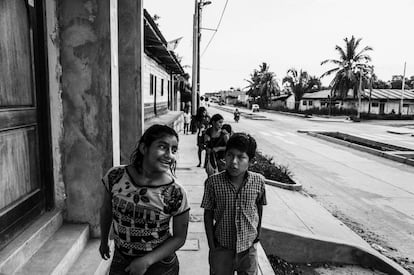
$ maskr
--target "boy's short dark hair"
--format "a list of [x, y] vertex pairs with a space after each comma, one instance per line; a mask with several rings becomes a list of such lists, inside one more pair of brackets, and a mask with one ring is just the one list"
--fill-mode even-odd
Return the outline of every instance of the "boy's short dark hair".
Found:
[[254, 138], [247, 134], [243, 133], [236, 133], [230, 137], [226, 145], [226, 152], [231, 149], [236, 149], [247, 154], [250, 160], [252, 160], [255, 156], [256, 151], [257, 147], [257, 144]]
[[222, 127], [222, 129], [226, 130], [230, 135], [232, 131], [232, 128], [230, 124], [223, 124]]

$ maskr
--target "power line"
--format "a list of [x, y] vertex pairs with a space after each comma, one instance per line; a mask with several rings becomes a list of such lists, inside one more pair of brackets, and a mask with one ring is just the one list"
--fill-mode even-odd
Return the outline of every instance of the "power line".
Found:
[[224, 15], [224, 13], [226, 9], [228, 2], [228, 0], [226, 0], [226, 2], [222, 12], [218, 23], [213, 34], [205, 48], [201, 56], [203, 56], [206, 51], [214, 38], [218, 30]]

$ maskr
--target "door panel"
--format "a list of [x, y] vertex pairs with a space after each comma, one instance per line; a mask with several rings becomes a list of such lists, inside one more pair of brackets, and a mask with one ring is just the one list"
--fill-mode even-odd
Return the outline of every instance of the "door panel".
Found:
[[[0, 249], [6, 244], [21, 230], [22, 226], [34, 218], [44, 209], [45, 197], [45, 189], [40, 171], [42, 160], [40, 153], [39, 140], [40, 129], [39, 112], [36, 99], [41, 91], [36, 90], [34, 57], [35, 57], [34, 43], [42, 37], [36, 37], [34, 17], [35, 7], [28, 7], [25, 0], [0, 0], [0, 132]], [[42, 31], [38, 34], [43, 35]]]
[[36, 131], [34, 127], [29, 127], [27, 128], [0, 132], [0, 171], [1, 175], [0, 182], [0, 212], [12, 203], [16, 201], [35, 190], [39, 188], [37, 161], [38, 157], [36, 145]]
[[32, 67], [31, 50], [29, 23], [25, 1], [21, 0], [12, 1], [8, 0], [2, 0], [0, 3], [0, 57], [1, 63], [0, 70], [0, 107], [13, 106], [33, 106], [33, 92], [31, 88], [32, 84], [32, 75], [31, 71]]

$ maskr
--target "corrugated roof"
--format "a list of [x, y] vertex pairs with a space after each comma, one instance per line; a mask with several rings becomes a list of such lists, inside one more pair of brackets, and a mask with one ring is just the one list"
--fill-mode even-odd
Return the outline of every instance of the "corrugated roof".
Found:
[[305, 93], [302, 98], [305, 99], [324, 99], [328, 97], [331, 93], [331, 90], [326, 89], [328, 90], [323, 90], [311, 93]]
[[[395, 89], [373, 89], [371, 95], [371, 99], [386, 99], [397, 100], [401, 99], [401, 90]], [[326, 99], [331, 94], [331, 90], [322, 90], [317, 92], [311, 93], [305, 93], [302, 98], [305, 99]], [[403, 99], [407, 99], [414, 100], [414, 90], [405, 90], [403, 95]], [[370, 93], [369, 89], [365, 89], [362, 93], [363, 98], [369, 98], [369, 93]]]
[[[397, 89], [373, 89], [371, 95], [371, 99], [397, 99], [397, 100], [401, 99], [401, 95], [402, 91]], [[414, 99], [414, 90], [405, 90], [403, 94], [403, 99]], [[368, 98], [369, 96], [369, 89], [365, 89], [362, 94], [364, 97]]]
[[147, 53], [148, 53], [156, 60], [174, 73], [179, 74], [183, 74], [185, 73], [181, 65], [173, 51], [168, 50], [167, 46], [167, 42], [155, 23], [149, 13], [144, 9], [144, 47]]

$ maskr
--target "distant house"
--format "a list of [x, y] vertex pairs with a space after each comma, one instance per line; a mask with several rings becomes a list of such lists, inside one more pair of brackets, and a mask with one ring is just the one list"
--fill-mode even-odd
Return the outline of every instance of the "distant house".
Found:
[[[373, 89], [370, 93], [369, 89], [365, 89], [361, 95], [361, 111], [365, 113], [380, 114], [384, 114], [399, 113], [401, 101], [401, 90], [391, 89]], [[338, 108], [351, 109], [356, 109], [358, 105], [358, 98], [348, 97], [343, 100], [331, 99], [331, 90], [323, 90], [317, 92], [304, 94], [300, 102], [299, 110], [306, 110], [314, 108], [325, 108], [330, 105]], [[414, 115], [414, 90], [404, 91], [403, 100], [403, 105], [402, 114], [407, 115]]]
[[144, 66], [143, 85], [144, 111], [146, 120], [160, 114], [166, 113], [168, 109], [173, 110], [179, 109], [180, 91], [176, 90], [177, 86], [173, 84], [179, 80], [178, 76], [184, 75], [184, 71], [180, 63], [174, 53], [167, 48], [167, 42], [148, 12], [144, 9], [144, 57], [143, 68]]
[[[376, 114], [389, 114], [393, 112], [399, 113], [400, 109], [402, 91], [395, 89], [374, 89], [371, 93], [371, 108], [370, 112]], [[401, 113], [405, 115], [414, 115], [414, 90], [406, 90], [403, 94], [403, 108]], [[369, 89], [365, 89], [362, 94], [363, 99], [362, 104], [362, 112], [368, 112], [370, 93]]]
[[235, 90], [225, 91], [222, 98], [224, 97], [226, 104], [234, 104], [239, 102], [246, 103], [247, 97], [246, 92], [242, 91], [238, 89], [239, 90]]
[[295, 107], [295, 97], [292, 93], [288, 92], [290, 93], [283, 93], [277, 96], [275, 96], [271, 97], [271, 101], [270, 106], [273, 107], [282, 107], [290, 109], [294, 109]]
[[[302, 111], [314, 108], [321, 108], [328, 107], [330, 95], [331, 95], [331, 90], [322, 90], [317, 92], [309, 93], [305, 93], [300, 101], [299, 108]], [[331, 102], [331, 104], [335, 105], [335, 103], [336, 103], [338, 106], [339, 102], [335, 102]]]

